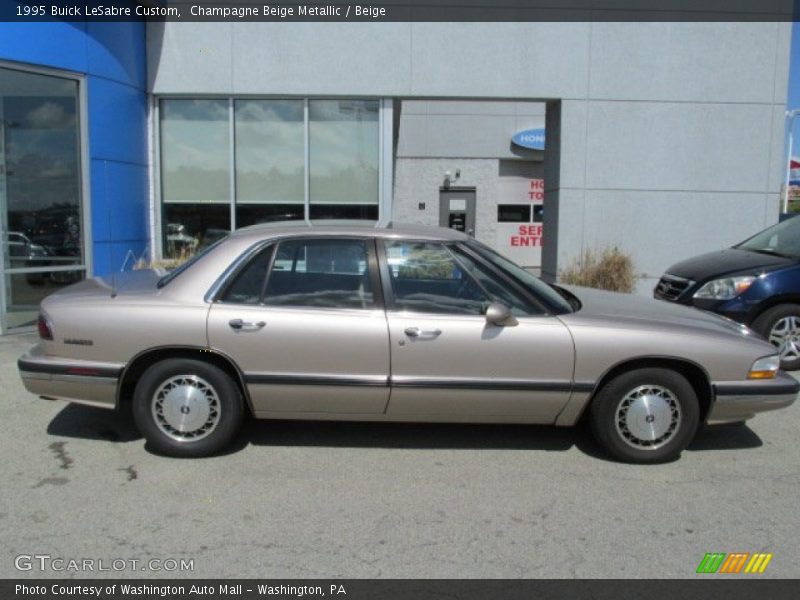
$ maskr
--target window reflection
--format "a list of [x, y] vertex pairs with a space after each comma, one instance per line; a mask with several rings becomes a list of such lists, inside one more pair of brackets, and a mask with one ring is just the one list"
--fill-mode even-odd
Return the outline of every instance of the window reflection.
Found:
[[349, 204], [378, 205], [378, 151], [379, 135], [378, 102], [359, 100], [310, 100], [309, 105], [310, 186], [311, 204]]
[[230, 196], [228, 100], [179, 100], [162, 100], [160, 109], [161, 139], [162, 197], [165, 202], [229, 202]]

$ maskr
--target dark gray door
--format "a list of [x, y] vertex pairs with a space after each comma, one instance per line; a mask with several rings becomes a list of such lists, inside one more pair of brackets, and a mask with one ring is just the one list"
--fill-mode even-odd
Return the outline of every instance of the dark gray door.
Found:
[[440, 189], [440, 218], [439, 222], [440, 226], [451, 228], [464, 232], [472, 236], [475, 231], [476, 192], [474, 188], [466, 189], [450, 189]]

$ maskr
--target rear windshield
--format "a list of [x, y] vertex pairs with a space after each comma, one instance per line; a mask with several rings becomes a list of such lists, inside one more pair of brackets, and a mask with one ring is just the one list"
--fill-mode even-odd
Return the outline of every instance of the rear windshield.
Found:
[[220, 239], [196, 253], [185, 262], [169, 272], [160, 279], [157, 284], [158, 289], [164, 287], [183, 273], [199, 260], [206, 255], [223, 242], [228, 239], [229, 235]]

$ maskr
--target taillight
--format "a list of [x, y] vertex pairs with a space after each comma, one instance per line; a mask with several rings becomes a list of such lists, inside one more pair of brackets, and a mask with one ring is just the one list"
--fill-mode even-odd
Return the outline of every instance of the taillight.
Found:
[[38, 318], [37, 326], [40, 339], [47, 340], [53, 340], [53, 334], [51, 325], [48, 319], [44, 315], [40, 314]]

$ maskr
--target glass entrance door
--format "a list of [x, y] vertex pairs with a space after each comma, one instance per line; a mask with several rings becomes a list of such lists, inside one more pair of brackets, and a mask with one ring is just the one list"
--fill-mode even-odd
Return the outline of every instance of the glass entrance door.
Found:
[[82, 221], [79, 107], [78, 80], [0, 67], [0, 331], [5, 332], [35, 324], [40, 301], [54, 290], [84, 278], [85, 268]]

